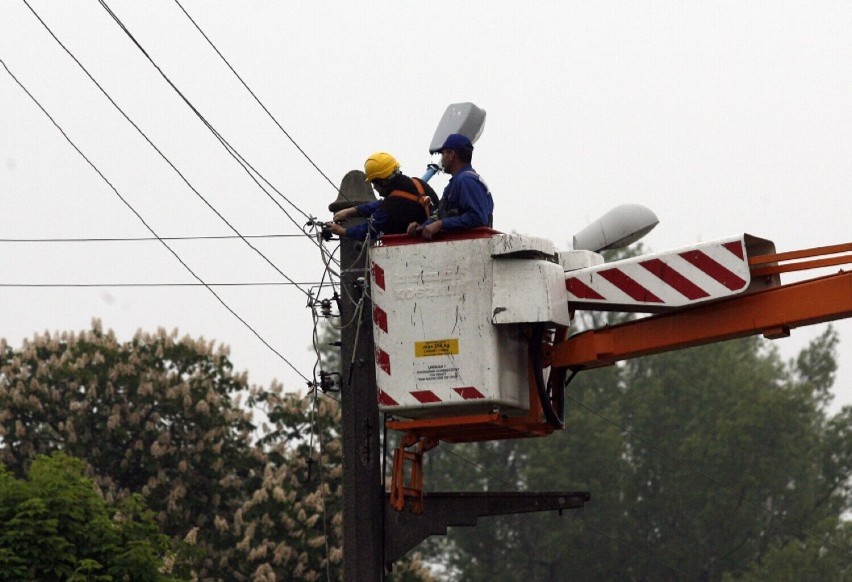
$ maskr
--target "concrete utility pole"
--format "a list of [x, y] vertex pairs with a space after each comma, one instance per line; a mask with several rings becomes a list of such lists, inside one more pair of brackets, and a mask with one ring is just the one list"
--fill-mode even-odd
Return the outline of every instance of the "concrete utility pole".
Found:
[[[368, 254], [364, 241], [355, 241], [341, 237], [341, 284], [340, 321], [344, 327], [341, 334], [341, 380], [343, 463], [343, 559], [344, 581], [370, 582], [383, 580], [383, 512], [384, 498], [381, 478], [380, 419], [376, 394], [373, 338], [372, 333], [372, 306], [367, 292], [370, 280]], [[339, 198], [328, 207], [333, 212], [376, 199], [362, 171], [350, 171], [342, 179]]]

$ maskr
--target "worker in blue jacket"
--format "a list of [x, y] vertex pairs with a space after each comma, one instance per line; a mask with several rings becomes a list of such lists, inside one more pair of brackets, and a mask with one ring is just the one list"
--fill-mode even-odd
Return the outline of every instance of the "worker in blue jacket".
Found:
[[453, 176], [445, 188], [438, 207], [437, 217], [432, 217], [421, 223], [413, 222], [409, 224], [407, 232], [412, 236], [421, 236], [429, 241], [440, 231], [453, 231], [485, 226], [491, 227], [493, 220], [493, 200], [487, 185], [471, 166], [473, 147], [471, 142], [466, 136], [459, 134], [450, 134], [440, 148], [429, 153], [441, 153], [441, 166], [443, 171]]

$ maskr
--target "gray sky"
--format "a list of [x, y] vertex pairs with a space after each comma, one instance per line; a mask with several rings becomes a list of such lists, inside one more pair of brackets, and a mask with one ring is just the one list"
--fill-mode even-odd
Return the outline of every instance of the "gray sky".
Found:
[[[567, 249], [571, 235], [614, 206], [632, 201], [655, 210], [661, 223], [643, 242], [655, 252], [744, 232], [773, 240], [779, 252], [851, 241], [852, 210], [852, 4], [845, 2], [314, 2], [180, 0], [182, 5], [297, 143], [335, 184], [376, 149], [394, 153], [407, 173], [420, 175], [430, 160], [426, 149], [446, 105], [470, 100], [488, 111], [487, 127], [475, 150], [474, 165], [495, 193], [495, 229], [540, 235]], [[245, 174], [96, 0], [27, 0], [55, 34], [206, 200], [243, 235], [300, 234], [299, 227]], [[0, 4], [0, 58], [159, 236], [232, 235], [232, 231], [124, 119], [49, 34], [23, 2], [7, 0]], [[172, 0], [106, 1], [151, 57], [208, 121], [299, 210], [275, 197], [301, 226], [305, 213], [326, 219], [335, 190], [261, 109]], [[4, 70], [0, 69], [0, 238], [147, 237], [149, 232]], [[87, 329], [95, 316], [125, 340], [136, 330], [174, 329], [230, 345], [235, 368], [248, 370], [250, 382], [268, 385], [272, 377], [297, 390], [305, 381], [201, 287], [0, 288], [0, 335], [14, 345], [37, 332]], [[189, 283], [195, 280], [158, 242], [0, 243], [0, 284]], [[311, 376], [311, 318], [303, 291], [292, 286], [216, 288], [223, 300], [305, 376]], [[239, 240], [175, 242], [172, 248], [207, 282], [287, 282], [283, 276]], [[318, 250], [306, 239], [291, 237], [251, 241], [286, 275], [296, 282], [318, 281], [323, 271]], [[852, 321], [840, 322], [841, 355], [836, 404], [852, 403]], [[774, 343], [789, 358], [825, 327], [815, 325]], [[440, 175], [431, 182], [439, 193], [447, 181]]]

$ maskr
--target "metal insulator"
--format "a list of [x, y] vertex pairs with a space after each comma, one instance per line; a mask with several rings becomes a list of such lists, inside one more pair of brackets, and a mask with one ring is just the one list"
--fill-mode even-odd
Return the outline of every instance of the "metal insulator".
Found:
[[320, 379], [319, 386], [323, 393], [332, 392], [336, 392], [340, 389], [336, 387], [335, 376], [339, 376], [339, 374], [320, 371]]

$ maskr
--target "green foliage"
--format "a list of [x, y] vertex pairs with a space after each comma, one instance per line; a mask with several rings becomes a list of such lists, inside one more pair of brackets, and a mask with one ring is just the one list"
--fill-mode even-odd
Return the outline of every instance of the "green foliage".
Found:
[[[203, 340], [178, 339], [176, 333], [137, 334], [130, 342], [120, 343], [96, 323], [90, 332], [37, 336], [16, 352], [0, 340], [0, 458], [7, 468], [4, 479], [23, 478], [35, 466], [38, 455], [62, 451], [84, 462], [85, 471], [109, 500], [121, 505], [130, 516], [140, 514], [142, 499], [154, 513], [155, 521], [134, 521], [124, 526], [132, 535], [114, 558], [124, 564], [144, 563], [151, 549], [134, 541], [160, 530], [172, 543], [167, 565], [175, 577], [215, 580], [334, 579], [342, 578], [342, 543], [340, 415], [336, 400], [283, 394], [281, 385], [247, 387], [245, 375], [234, 375], [226, 350]], [[33, 502], [25, 511], [44, 517], [37, 522], [42, 531], [27, 538], [34, 556], [40, 551], [37, 543], [54, 543], [53, 554], [65, 553], [65, 561], [78, 560], [65, 576], [92, 579], [105, 574], [106, 562], [98, 556], [79, 555], [76, 546], [53, 540], [55, 508]], [[429, 578], [414, 559], [399, 565], [405, 580]], [[0, 544], [0, 560], [15, 568], [21, 555]]]
[[[0, 363], [5, 382], [0, 388], [0, 459], [17, 475], [23, 475], [36, 455], [60, 450], [85, 461], [87, 471], [109, 498], [123, 499], [141, 493], [156, 512], [161, 529], [178, 542], [196, 527], [211, 533], [200, 538], [198, 545], [202, 552], [212, 551], [211, 546], [224, 541], [212, 525], [216, 515], [233, 513], [242, 501], [245, 485], [259, 480], [258, 458], [251, 445], [253, 426], [250, 413], [239, 408], [232, 398], [245, 388], [244, 379], [233, 375], [225, 351], [214, 352], [212, 342], [175, 339], [176, 334], [139, 334], [123, 345], [96, 324], [89, 333], [36, 336], [18, 352], [6, 349]], [[186, 576], [193, 569], [178, 564], [175, 570]]]
[[852, 504], [849, 486], [852, 463], [852, 410], [845, 409], [830, 419], [826, 412], [835, 366], [836, 335], [830, 329], [785, 367], [767, 341], [750, 338], [635, 360], [623, 365], [581, 373], [567, 388], [566, 430], [546, 438], [454, 448], [468, 463], [436, 454], [426, 482], [447, 486], [469, 484], [478, 490], [589, 490], [593, 496], [585, 509], [557, 515], [528, 515], [481, 519], [477, 528], [457, 528], [449, 533], [449, 543], [432, 545], [432, 558], [448, 566], [457, 580], [768, 580], [839, 579], [852, 562], [848, 528], [842, 517]]
[[168, 538], [158, 532], [153, 516], [136, 496], [112, 506], [98, 494], [92, 481], [83, 476], [83, 463], [58, 452], [50, 457], [40, 456], [33, 461], [26, 479], [17, 479], [0, 464], [0, 580], [126, 580], [152, 581], [173, 579], [160, 573], [165, 567]]
[[817, 525], [817, 529], [803, 539], [796, 538], [772, 544], [759, 563], [753, 563], [743, 574], [736, 576], [726, 574], [723, 578], [724, 582], [761, 582], [767, 580], [782, 582], [798, 582], [802, 580], [842, 580], [852, 565], [850, 558], [852, 554], [852, 532], [848, 523], [840, 523], [835, 519], [828, 519], [823, 523]]

